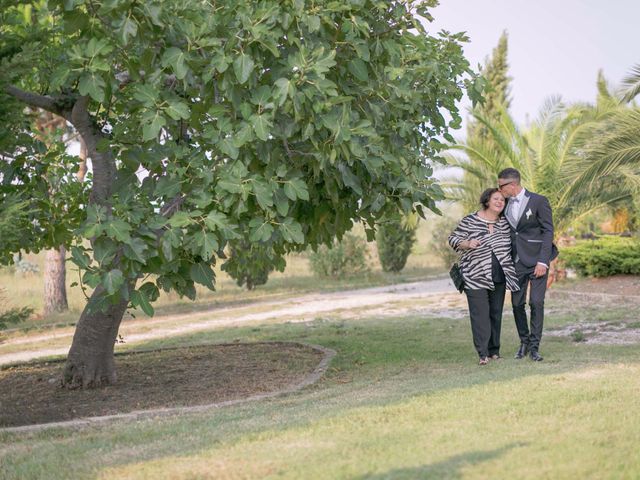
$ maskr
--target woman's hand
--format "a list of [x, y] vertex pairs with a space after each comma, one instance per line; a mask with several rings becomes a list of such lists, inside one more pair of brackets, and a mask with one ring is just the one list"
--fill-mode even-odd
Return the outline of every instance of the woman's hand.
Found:
[[470, 240], [466, 240], [461, 243], [461, 246], [465, 249], [475, 249], [482, 244], [481, 243], [480, 241], [476, 239], [472, 239]]

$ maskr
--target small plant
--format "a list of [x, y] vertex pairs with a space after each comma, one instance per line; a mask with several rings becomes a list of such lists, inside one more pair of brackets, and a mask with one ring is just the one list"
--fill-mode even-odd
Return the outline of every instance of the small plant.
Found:
[[401, 271], [406, 264], [409, 255], [416, 240], [417, 221], [406, 221], [408, 220], [399, 216], [387, 220], [379, 225], [376, 237], [379, 258], [383, 271], [396, 273]]
[[576, 330], [571, 334], [573, 341], [577, 343], [586, 341], [586, 337], [584, 333], [580, 330]]
[[309, 256], [312, 271], [316, 275], [322, 277], [328, 277], [338, 279], [366, 274], [369, 272], [368, 259], [368, 254], [366, 242], [362, 238], [350, 233], [346, 233], [340, 242], [335, 241], [330, 248], [324, 245], [319, 247], [316, 252], [312, 252]]

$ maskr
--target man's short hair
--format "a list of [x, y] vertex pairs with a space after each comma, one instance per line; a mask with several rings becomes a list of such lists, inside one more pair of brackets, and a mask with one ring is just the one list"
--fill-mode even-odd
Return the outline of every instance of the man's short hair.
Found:
[[521, 180], [521, 178], [520, 174], [518, 170], [514, 168], [506, 168], [501, 171], [498, 175], [499, 180], [500, 179], [507, 179], [513, 181], [514, 181], [518, 184], [520, 184]]

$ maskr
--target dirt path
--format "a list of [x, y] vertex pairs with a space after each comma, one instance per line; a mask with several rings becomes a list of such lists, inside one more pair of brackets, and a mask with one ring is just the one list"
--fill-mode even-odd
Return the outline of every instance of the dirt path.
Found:
[[[151, 320], [136, 320], [123, 323], [120, 333], [129, 345], [155, 339], [163, 338], [223, 327], [265, 322], [302, 322], [343, 310], [370, 310], [392, 305], [410, 304], [393, 309], [394, 314], [401, 313], [402, 309], [411, 310], [411, 300], [429, 299], [429, 307], [437, 311], [445, 309], [453, 302], [458, 303], [460, 296], [448, 278], [438, 278], [419, 282], [337, 292], [312, 294], [272, 301], [260, 302], [242, 306], [221, 308], [195, 314], [166, 316]], [[26, 361], [49, 356], [64, 355], [68, 352], [74, 330], [70, 328], [48, 334], [6, 340], [0, 347], [0, 365]], [[66, 342], [65, 347], [46, 348], [41, 344], [54, 340]], [[25, 346], [19, 352], [2, 353], [2, 349], [20, 344]]]

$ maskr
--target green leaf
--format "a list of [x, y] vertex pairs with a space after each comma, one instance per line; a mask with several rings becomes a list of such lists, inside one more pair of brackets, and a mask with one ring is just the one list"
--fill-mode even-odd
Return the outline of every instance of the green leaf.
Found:
[[204, 260], [210, 260], [215, 252], [219, 250], [219, 245], [217, 237], [214, 233], [201, 231], [197, 233], [202, 235], [202, 237], [199, 241], [201, 248], [201, 255]]
[[122, 41], [123, 45], [127, 45], [129, 43], [129, 39], [135, 37], [137, 34], [138, 29], [138, 25], [134, 18], [126, 17], [123, 21], [121, 27], [117, 30], [119, 36]]
[[84, 53], [90, 60], [100, 55], [105, 55], [109, 53], [113, 50], [113, 46], [109, 43], [109, 39], [104, 37], [100, 38], [92, 37], [87, 43], [84, 49]]
[[362, 194], [362, 189], [360, 181], [358, 177], [354, 175], [350, 168], [344, 163], [341, 163], [337, 166], [341, 173], [341, 177], [345, 186], [351, 187], [354, 191], [360, 195]]
[[205, 286], [214, 291], [214, 273], [210, 265], [204, 262], [200, 262], [191, 266], [189, 271], [191, 279], [195, 282]]
[[140, 307], [144, 312], [144, 313], [150, 317], [154, 315], [154, 310], [146, 295], [143, 291], [138, 290], [134, 290], [131, 294], [131, 303], [133, 307]]
[[162, 127], [166, 125], [166, 121], [164, 117], [157, 111], [151, 122], [143, 125], [143, 135], [142, 140], [145, 141], [154, 140], [157, 138], [160, 131]]
[[348, 70], [359, 80], [365, 82], [369, 79], [367, 67], [366, 63], [362, 59], [357, 58], [348, 63]]
[[306, 22], [310, 33], [312, 33], [319, 30], [320, 28], [320, 17], [319, 17], [315, 15], [309, 15]]
[[274, 230], [273, 226], [267, 221], [260, 217], [252, 220], [249, 224], [250, 229], [251, 233], [250, 232], [249, 240], [253, 242], [264, 242], [269, 241]]
[[240, 179], [226, 178], [228, 179], [221, 179], [217, 184], [218, 187], [230, 193], [238, 193], [242, 192], [241, 183]]
[[289, 213], [289, 202], [287, 197], [282, 190], [278, 190], [273, 197], [275, 198], [274, 202], [277, 210], [280, 215], [285, 216]]
[[125, 245], [123, 251], [125, 256], [130, 259], [138, 262], [144, 264], [146, 263], [145, 253], [147, 250], [147, 246], [145, 242], [140, 238], [133, 238], [130, 243]]
[[232, 159], [237, 159], [239, 155], [239, 150], [235, 144], [234, 139], [230, 136], [224, 138], [220, 143], [220, 150], [227, 155]]
[[268, 141], [269, 137], [270, 130], [273, 125], [268, 119], [266, 114], [262, 114], [260, 115], [252, 115], [250, 119], [257, 137], [264, 141]]
[[97, 102], [102, 103], [105, 97], [105, 82], [101, 76], [93, 72], [86, 72], [81, 75], [78, 86], [78, 90], [81, 95], [88, 95]]
[[145, 84], [136, 85], [133, 95], [135, 99], [139, 101], [148, 108], [154, 105], [159, 97], [159, 92], [153, 85]]
[[182, 119], [187, 120], [190, 116], [190, 112], [189, 107], [186, 103], [175, 100], [168, 100], [169, 106], [164, 110], [168, 115], [175, 120], [179, 120]]
[[276, 90], [275, 91], [275, 96], [278, 101], [278, 105], [281, 106], [286, 102], [287, 96], [294, 97], [295, 93], [295, 87], [293, 83], [289, 79], [285, 78], [279, 78], [275, 83]]
[[163, 67], [171, 66], [175, 74], [178, 79], [184, 79], [188, 71], [186, 64], [186, 56], [184, 52], [178, 48], [172, 47], [165, 51], [162, 57], [161, 62]]
[[84, 252], [84, 250], [74, 245], [71, 249], [72, 258], [74, 262], [81, 268], [86, 269], [90, 267], [91, 261], [90, 257]]
[[257, 201], [259, 205], [262, 209], [267, 209], [273, 205], [273, 192], [270, 185], [267, 182], [255, 180], [253, 183], [253, 190]]
[[128, 243], [130, 240], [130, 236], [131, 226], [123, 220], [119, 219], [111, 219], [105, 226], [105, 232], [109, 237], [124, 243]]
[[309, 195], [306, 183], [300, 178], [295, 178], [284, 184], [284, 191], [287, 197], [294, 201], [297, 199], [305, 200], [309, 200]]
[[233, 63], [234, 72], [240, 84], [245, 83], [249, 78], [254, 68], [254, 61], [248, 54], [242, 53], [236, 59]]
[[297, 222], [290, 218], [287, 218], [284, 223], [280, 224], [280, 231], [284, 239], [288, 242], [302, 244], [304, 243], [304, 235], [302, 230], [302, 226]]
[[122, 272], [118, 269], [113, 269], [103, 275], [102, 280], [102, 284], [110, 296], [116, 293], [124, 283], [124, 278]]
[[193, 221], [188, 213], [184, 211], [179, 211], [173, 214], [169, 220], [169, 224], [173, 227], [181, 228], [186, 227], [192, 223]]
[[138, 290], [143, 293], [151, 302], [156, 301], [159, 297], [160, 293], [158, 287], [152, 282], [148, 281], [143, 284]]
[[228, 221], [226, 216], [224, 213], [216, 211], [211, 211], [204, 220], [205, 224], [210, 230], [214, 231], [218, 229], [222, 230], [228, 227]]
[[110, 263], [113, 259], [117, 251], [117, 246], [114, 241], [107, 237], [103, 237], [105, 236], [99, 238], [94, 242], [93, 249], [94, 250], [93, 257], [101, 266]]

